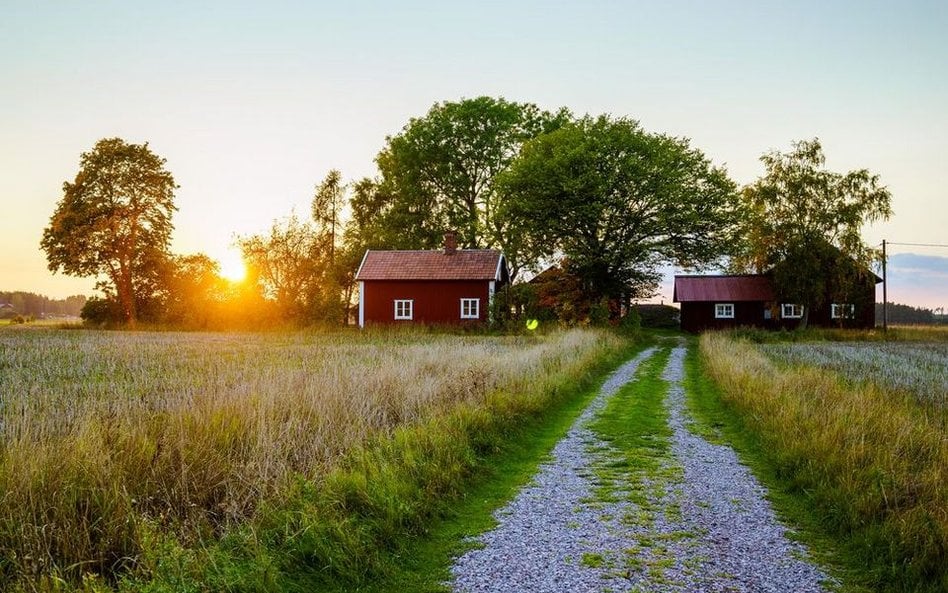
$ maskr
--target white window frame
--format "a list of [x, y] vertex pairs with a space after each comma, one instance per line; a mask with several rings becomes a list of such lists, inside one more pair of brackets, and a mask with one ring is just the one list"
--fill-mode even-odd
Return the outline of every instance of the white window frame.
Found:
[[786, 319], [801, 319], [803, 316], [804, 309], [803, 305], [792, 303], [781, 303], [781, 318]]
[[[413, 320], [413, 299], [394, 299], [394, 320]], [[403, 307], [400, 315], [400, 305]]]
[[[460, 298], [460, 319], [480, 319], [479, 310], [480, 298]], [[465, 306], [469, 305], [467, 313], [465, 311]], [[473, 310], [469, 307], [473, 303]]]
[[715, 303], [715, 319], [734, 319], [735, 315], [735, 307], [734, 303]]
[[855, 305], [851, 303], [833, 303], [831, 306], [831, 319], [855, 319]]

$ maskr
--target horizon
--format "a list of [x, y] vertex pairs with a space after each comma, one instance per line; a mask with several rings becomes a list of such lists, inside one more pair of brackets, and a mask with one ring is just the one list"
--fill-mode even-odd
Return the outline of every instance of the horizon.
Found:
[[[769, 7], [737, 3], [661, 6], [593, 2], [578, 10], [564, 3], [462, 6], [416, 0], [385, 8], [359, 2], [342, 7], [285, 2], [266, 8], [246, 3], [169, 4], [158, 6], [108, 2], [93, 6], [40, 4], [9, 7], [0, 28], [0, 69], [6, 88], [0, 99], [5, 133], [0, 140], [0, 189], [6, 214], [0, 222], [0, 282], [4, 287], [59, 298], [79, 294], [92, 297], [95, 280], [50, 274], [38, 239], [62, 195], [61, 184], [76, 177], [80, 155], [102, 138], [116, 136], [152, 147], [178, 182], [172, 251], [183, 254], [202, 252], [219, 261], [230, 257], [234, 237], [265, 231], [273, 220], [308, 210], [313, 189], [331, 168], [340, 169], [346, 182], [375, 174], [374, 159], [388, 137], [438, 102], [487, 95], [534, 103], [547, 110], [565, 106], [577, 115], [606, 113], [638, 120], [646, 130], [684, 137], [743, 186], [764, 173], [758, 157], [768, 150], [788, 150], [792, 141], [820, 137], [830, 170], [869, 169], [893, 192], [893, 218], [864, 229], [865, 241], [946, 244], [948, 172], [940, 160], [948, 151], [948, 77], [939, 58], [948, 53], [948, 7], [936, 2], [822, 4], [814, 2]], [[892, 247], [888, 300], [932, 309], [948, 305], [948, 248]]]

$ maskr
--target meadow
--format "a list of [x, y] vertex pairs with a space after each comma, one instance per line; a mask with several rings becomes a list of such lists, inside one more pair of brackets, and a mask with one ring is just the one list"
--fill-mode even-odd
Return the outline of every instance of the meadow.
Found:
[[896, 342], [891, 332], [885, 340], [866, 342], [867, 333], [839, 335], [845, 342], [754, 343], [726, 334], [706, 334], [700, 338], [700, 362], [725, 408], [781, 485], [810, 518], [815, 531], [839, 543], [850, 591], [948, 591], [948, 487], [948, 410], [945, 406], [946, 347], [944, 342], [920, 342], [921, 332], [907, 332], [908, 342]]
[[871, 381], [890, 389], [908, 392], [914, 395], [920, 403], [944, 407], [948, 404], [948, 342], [822, 342], [766, 344], [760, 348], [772, 358], [790, 364], [815, 366], [837, 372], [852, 382]]
[[[583, 330], [511, 337], [441, 335], [419, 332], [189, 334], [185, 333], [10, 330], [0, 332], [0, 588], [30, 590], [182, 590], [201, 587], [258, 590], [306, 589], [315, 582], [365, 579], [402, 534], [422, 530], [444, 501], [459, 495], [479, 464], [523, 418], [538, 415], [559, 396], [626, 348], [623, 342], [611, 334]], [[292, 570], [310, 573], [298, 582]]]

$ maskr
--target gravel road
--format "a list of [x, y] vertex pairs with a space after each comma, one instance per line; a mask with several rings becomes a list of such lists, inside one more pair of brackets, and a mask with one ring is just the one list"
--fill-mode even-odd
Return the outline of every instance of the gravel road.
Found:
[[505, 507], [496, 512], [498, 527], [476, 538], [479, 546], [455, 560], [452, 589], [459, 593], [516, 592], [588, 592], [651, 591], [688, 592], [821, 592], [829, 578], [809, 561], [804, 547], [788, 539], [788, 530], [779, 523], [765, 498], [766, 492], [728, 447], [711, 443], [691, 432], [682, 387], [684, 347], [673, 348], [663, 375], [668, 387], [666, 403], [672, 435], [668, 453], [661, 461], [660, 470], [643, 477], [635, 484], [615, 484], [616, 490], [629, 495], [603, 500], [596, 497], [597, 470], [616, 460], [612, 449], [587, 426], [615, 392], [633, 377], [640, 364], [657, 351], [651, 348], [622, 366], [604, 384], [601, 391], [552, 451], [551, 460], [542, 465], [535, 478]]

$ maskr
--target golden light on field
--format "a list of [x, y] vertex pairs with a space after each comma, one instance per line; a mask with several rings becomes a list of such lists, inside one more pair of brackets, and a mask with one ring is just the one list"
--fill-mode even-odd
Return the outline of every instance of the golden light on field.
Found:
[[220, 274], [223, 278], [233, 282], [239, 282], [245, 279], [246, 275], [246, 266], [239, 251], [231, 249], [226, 252], [219, 260], [220, 268]]

